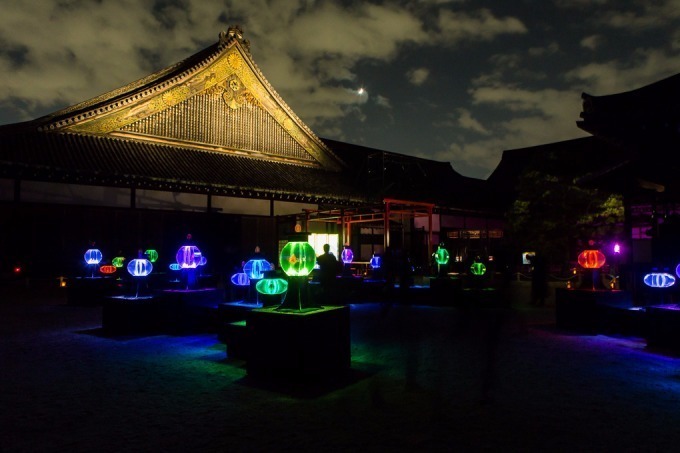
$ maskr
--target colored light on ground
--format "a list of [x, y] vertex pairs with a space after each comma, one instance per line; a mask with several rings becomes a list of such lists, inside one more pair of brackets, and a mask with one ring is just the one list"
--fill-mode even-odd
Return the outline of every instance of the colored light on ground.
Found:
[[316, 255], [312, 246], [307, 242], [288, 242], [283, 248], [279, 257], [282, 270], [289, 276], [308, 276], [312, 271], [316, 263]]
[[285, 293], [288, 289], [288, 283], [286, 280], [279, 278], [267, 278], [259, 281], [256, 285], [256, 289], [259, 293], [267, 295], [277, 295]]
[[149, 260], [145, 259], [133, 259], [128, 263], [127, 268], [128, 272], [133, 276], [138, 277], [144, 277], [148, 275], [152, 272], [153, 268], [152, 264]]
[[14, 267], [13, 270], [14, 273], [17, 274], [21, 273], [22, 269], [23, 268], [16, 266], [18, 267]]
[[248, 261], [247, 261], [243, 267], [243, 272], [251, 279], [262, 279], [264, 276], [264, 272], [269, 271], [273, 269], [271, 265], [267, 260], [261, 259], [253, 259]]
[[84, 257], [84, 259], [88, 265], [94, 264], [98, 264], [102, 259], [102, 254], [100, 250], [98, 249], [89, 249], [85, 252]]
[[662, 272], [663, 273], [653, 272], [654, 273], [649, 273], [644, 276], [643, 281], [647, 286], [654, 288], [664, 288], [672, 286], [675, 284], [676, 280], [674, 276], [668, 273]]
[[190, 245], [186, 245], [181, 247], [176, 254], [176, 260], [181, 268], [195, 268], [201, 264], [202, 259], [202, 255], [200, 250], [196, 246]]
[[248, 276], [245, 272], [239, 272], [241, 273], [236, 273], [231, 276], [230, 280], [233, 285], [240, 286], [249, 286], [250, 282], [250, 280]]

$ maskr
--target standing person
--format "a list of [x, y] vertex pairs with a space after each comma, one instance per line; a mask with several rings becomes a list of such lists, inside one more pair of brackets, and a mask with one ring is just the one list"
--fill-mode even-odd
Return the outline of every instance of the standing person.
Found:
[[333, 288], [335, 285], [335, 281], [338, 270], [338, 261], [334, 254], [330, 250], [330, 245], [325, 243], [323, 247], [324, 253], [317, 257], [317, 262], [319, 266], [319, 279], [323, 296], [326, 300], [333, 298]]
[[543, 255], [537, 253], [531, 260], [533, 266], [531, 280], [531, 305], [544, 306], [548, 291], [547, 275], [548, 273], [547, 264]]

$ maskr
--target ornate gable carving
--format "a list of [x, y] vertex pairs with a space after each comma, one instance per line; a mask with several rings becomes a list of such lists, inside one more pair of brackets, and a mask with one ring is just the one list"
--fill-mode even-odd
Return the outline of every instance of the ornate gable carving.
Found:
[[319, 166], [332, 170], [340, 168], [340, 161], [290, 109], [269, 84], [250, 58], [248, 44], [239, 28], [230, 28], [227, 33], [221, 33], [216, 52], [191, 65], [167, 80], [135, 88], [111, 101], [48, 125], [47, 129], [104, 135], [123, 136], [137, 140], [147, 140], [225, 152], [250, 155], [261, 158], [280, 159], [305, 165]]

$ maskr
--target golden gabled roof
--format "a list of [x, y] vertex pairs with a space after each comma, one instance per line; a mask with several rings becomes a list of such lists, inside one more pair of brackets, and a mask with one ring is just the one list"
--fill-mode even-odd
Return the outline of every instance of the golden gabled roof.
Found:
[[251, 57], [248, 42], [244, 40], [240, 28], [232, 27], [226, 32], [220, 33], [218, 42], [183, 61], [123, 87], [39, 119], [39, 130], [113, 136], [138, 141], [145, 141], [291, 163], [334, 171], [341, 169], [343, 163], [294, 113], [268, 82]]

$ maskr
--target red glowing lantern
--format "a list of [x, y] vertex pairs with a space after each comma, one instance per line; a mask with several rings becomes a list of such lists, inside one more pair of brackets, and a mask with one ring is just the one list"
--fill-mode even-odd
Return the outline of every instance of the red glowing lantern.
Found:
[[605, 265], [606, 259], [604, 254], [598, 250], [584, 250], [579, 254], [578, 258], [578, 262], [581, 267], [588, 269], [598, 269]]
[[99, 271], [104, 274], [111, 274], [116, 272], [117, 268], [113, 265], [104, 265], [100, 267]]

